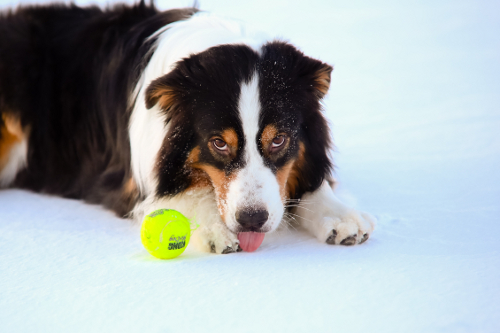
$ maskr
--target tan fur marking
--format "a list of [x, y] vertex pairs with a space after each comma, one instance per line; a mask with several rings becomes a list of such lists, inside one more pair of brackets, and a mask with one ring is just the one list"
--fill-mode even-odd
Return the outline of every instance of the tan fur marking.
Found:
[[261, 140], [264, 153], [268, 154], [268, 149], [267, 149], [271, 144], [274, 138], [279, 134], [277, 129], [274, 125], [270, 124], [264, 128], [264, 129], [261, 136]]
[[151, 95], [150, 97], [155, 98], [153, 99], [158, 99], [157, 104], [159, 104], [161, 108], [166, 109], [167, 109], [174, 105], [175, 101], [175, 94], [172, 88], [168, 86], [164, 85], [157, 87]]
[[316, 73], [315, 82], [315, 87], [322, 95], [322, 96], [326, 95], [329, 89], [330, 85], [330, 80], [332, 69], [330, 66], [326, 65]]
[[286, 164], [281, 168], [277, 171], [276, 176], [278, 184], [279, 184], [280, 194], [281, 197], [283, 202], [287, 199], [287, 195], [289, 198], [289, 192], [287, 191], [287, 187], [288, 181], [290, 177], [289, 176], [293, 166], [294, 166], [295, 160], [292, 160]]
[[9, 158], [10, 152], [13, 147], [24, 139], [25, 135], [22, 128], [20, 120], [14, 117], [7, 114], [2, 114], [3, 123], [0, 127], [0, 172], [7, 163]]
[[[217, 205], [222, 219], [224, 220], [226, 206], [227, 194], [229, 190], [229, 184], [234, 177], [234, 175], [226, 176], [225, 172], [210, 165], [204, 164], [199, 162], [199, 155], [201, 151], [199, 147], [195, 147], [189, 154], [186, 163], [187, 168], [191, 169], [192, 184], [188, 189], [210, 186], [214, 188], [217, 198]], [[238, 142], [238, 138], [234, 129], [226, 129], [221, 135], [222, 139], [231, 147], [236, 147], [232, 150], [236, 151]], [[209, 143], [209, 148], [211, 148], [211, 143]]]
[[190, 153], [186, 161], [186, 169], [190, 169], [191, 184], [187, 190], [212, 186], [212, 183], [209, 176], [206, 172], [199, 168], [198, 164], [199, 160], [200, 149], [197, 145]]
[[217, 195], [217, 203], [220, 214], [222, 219], [224, 220], [226, 210], [226, 206], [227, 194], [229, 190], [229, 183], [233, 180], [234, 175], [227, 177], [224, 171], [218, 169], [212, 166], [203, 164], [198, 164], [197, 167], [205, 172], [209, 176], [211, 183], [214, 188]]
[[123, 191], [124, 195], [128, 197], [129, 196], [133, 194], [137, 191], [137, 188], [136, 183], [133, 178], [130, 178], [125, 184], [123, 187]]
[[118, 198], [112, 199], [113, 195], [103, 199], [106, 206], [111, 208], [120, 216], [129, 216], [130, 211], [133, 207], [139, 196], [139, 191], [136, 183], [132, 177], [122, 186], [120, 195]]
[[186, 166], [192, 170], [191, 174], [194, 179], [190, 189], [195, 188], [209, 186], [213, 186], [217, 196], [217, 204], [222, 218], [224, 219], [225, 209], [226, 211], [225, 205], [229, 188], [228, 185], [234, 176], [227, 177], [224, 171], [218, 169], [212, 166], [200, 163], [199, 161], [200, 147], [195, 147], [188, 156]]
[[236, 150], [238, 146], [238, 137], [235, 130], [233, 128], [229, 128], [225, 130], [224, 130], [221, 135], [223, 140], [230, 146]]
[[192, 165], [199, 162], [199, 159], [200, 149], [197, 145], [195, 148], [193, 148], [189, 154], [187, 159], [186, 162], [187, 165]]
[[200, 169], [192, 169], [190, 173], [190, 177], [192, 181], [190, 186], [186, 190], [196, 189], [200, 188], [213, 187], [211, 180], [208, 174], [204, 171]]
[[289, 172], [287, 181], [286, 186], [286, 191], [289, 198], [293, 197], [295, 193], [301, 177], [302, 173], [301, 169], [304, 164], [305, 160], [305, 146], [301, 141], [299, 144], [299, 151], [298, 158], [294, 162], [293, 166]]

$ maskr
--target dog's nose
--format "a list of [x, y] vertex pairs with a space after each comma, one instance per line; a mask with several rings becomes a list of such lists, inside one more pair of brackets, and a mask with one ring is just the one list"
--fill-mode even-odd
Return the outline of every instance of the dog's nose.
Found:
[[245, 210], [240, 210], [236, 212], [236, 220], [243, 228], [251, 230], [256, 230], [255, 231], [259, 229], [265, 224], [268, 219], [269, 214], [267, 210], [261, 210], [243, 209]]

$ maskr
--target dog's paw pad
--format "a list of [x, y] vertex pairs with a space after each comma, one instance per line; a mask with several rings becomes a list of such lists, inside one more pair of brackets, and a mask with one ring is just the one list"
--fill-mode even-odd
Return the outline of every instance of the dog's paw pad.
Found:
[[326, 239], [326, 243], [332, 245], [336, 244], [335, 243], [335, 239], [337, 235], [337, 232], [334, 228], [331, 233], [333, 233]]
[[355, 234], [343, 239], [340, 243], [340, 245], [351, 246], [351, 245], [355, 245], [357, 241], [357, 234]]

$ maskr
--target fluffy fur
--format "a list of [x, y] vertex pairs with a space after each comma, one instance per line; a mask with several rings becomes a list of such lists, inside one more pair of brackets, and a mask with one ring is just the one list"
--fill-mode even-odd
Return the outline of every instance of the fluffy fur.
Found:
[[332, 171], [329, 127], [321, 111], [321, 100], [328, 91], [332, 67], [305, 55], [289, 43], [274, 40], [237, 22], [200, 12], [194, 8], [179, 9], [162, 12], [143, 3], [133, 6], [117, 6], [105, 10], [95, 7], [80, 8], [74, 5], [53, 5], [41, 7], [25, 7], [0, 15], [0, 186], [24, 188], [102, 204], [122, 216], [132, 216], [138, 220], [156, 208], [172, 208], [197, 219], [201, 226], [195, 237], [202, 248], [219, 253], [238, 251], [238, 232], [273, 232], [285, 217], [298, 218], [322, 243], [351, 245], [364, 242], [373, 230], [373, 220], [369, 215], [349, 209], [337, 200], [327, 182]]

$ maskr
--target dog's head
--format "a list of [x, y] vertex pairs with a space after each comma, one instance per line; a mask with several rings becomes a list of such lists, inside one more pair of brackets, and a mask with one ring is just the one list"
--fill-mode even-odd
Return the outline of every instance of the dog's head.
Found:
[[332, 68], [326, 64], [306, 56], [289, 44], [282, 42], [273, 42], [264, 45], [259, 53], [245, 45], [221, 45], [191, 56], [177, 63], [172, 71], [152, 82], [146, 90], [146, 105], [149, 109], [157, 104], [165, 115], [168, 130], [157, 158], [157, 184], [156, 195], [160, 197], [176, 195], [192, 187], [210, 186], [214, 188], [220, 215], [230, 230], [236, 233], [249, 231], [266, 232], [274, 230], [279, 224], [290, 199], [299, 198], [304, 192], [316, 189], [329, 174], [332, 166], [328, 154], [330, 144], [329, 127], [321, 112], [321, 100], [328, 90]]

